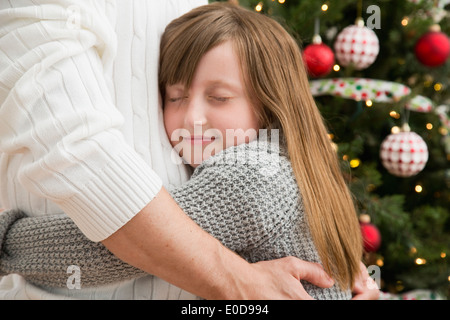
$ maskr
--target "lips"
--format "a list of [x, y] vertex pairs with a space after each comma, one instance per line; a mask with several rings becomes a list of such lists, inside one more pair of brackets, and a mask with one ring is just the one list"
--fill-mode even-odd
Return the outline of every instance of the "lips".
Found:
[[192, 144], [206, 144], [210, 143], [215, 140], [215, 137], [199, 136], [189, 136], [191, 137], [186, 137], [185, 139]]

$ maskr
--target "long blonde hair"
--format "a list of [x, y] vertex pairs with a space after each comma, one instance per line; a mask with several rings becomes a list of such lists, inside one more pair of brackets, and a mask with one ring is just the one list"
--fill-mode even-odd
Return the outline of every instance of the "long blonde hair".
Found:
[[306, 216], [314, 242], [325, 270], [333, 277], [342, 288], [352, 287], [356, 276], [359, 272], [362, 250], [361, 234], [353, 201], [341, 173], [336, 153], [331, 145], [324, 122], [312, 96], [298, 44], [280, 24], [264, 15], [233, 5], [222, 3], [213, 3], [195, 9], [170, 23], [162, 36], [159, 79], [161, 92], [165, 95], [165, 86], [180, 83], [189, 88], [196, 68], [200, 60], [207, 51], [226, 41], [232, 41], [240, 61], [246, 84], [248, 95], [258, 100], [256, 111], [263, 128], [269, 128], [274, 122], [278, 122], [284, 137], [289, 156], [304, 204]]

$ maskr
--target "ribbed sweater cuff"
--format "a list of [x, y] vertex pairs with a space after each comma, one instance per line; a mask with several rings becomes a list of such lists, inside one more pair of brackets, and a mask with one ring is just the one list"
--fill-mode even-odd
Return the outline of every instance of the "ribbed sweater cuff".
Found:
[[162, 188], [162, 180], [133, 150], [127, 150], [118, 154], [107, 166], [85, 185], [82, 191], [59, 203], [65, 213], [70, 216], [83, 233], [91, 240], [96, 242], [104, 240], [121, 228], [150, 202]]

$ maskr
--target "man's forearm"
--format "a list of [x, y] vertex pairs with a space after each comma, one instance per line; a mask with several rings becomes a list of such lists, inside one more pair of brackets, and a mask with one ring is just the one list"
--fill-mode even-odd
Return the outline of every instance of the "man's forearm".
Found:
[[242, 284], [240, 280], [250, 266], [247, 262], [223, 246], [220, 242], [204, 231], [187, 216], [183, 212], [171, 197], [163, 188], [154, 199], [139, 213], [123, 227], [103, 242], [106, 247], [118, 257], [124, 261], [138, 268], [162, 278], [169, 282], [197, 295], [208, 299], [243, 298], [238, 289]]

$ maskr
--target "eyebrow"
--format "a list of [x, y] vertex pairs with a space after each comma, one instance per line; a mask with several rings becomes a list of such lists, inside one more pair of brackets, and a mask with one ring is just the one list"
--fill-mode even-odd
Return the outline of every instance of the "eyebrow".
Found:
[[[240, 90], [242, 85], [235, 82], [230, 81], [226, 81], [218, 79], [219, 80], [208, 80], [206, 83], [206, 87], [208, 87], [214, 89], [218, 87], [224, 87], [231, 90], [235, 91], [236, 90]], [[179, 90], [183, 91], [185, 90], [185, 86], [180, 83], [179, 83], [171, 85], [167, 85], [166, 88], [170, 88], [173, 90]], [[246, 88], [242, 88], [244, 91], [245, 89]]]
[[[227, 88], [231, 90], [240, 90], [242, 85], [235, 82], [226, 81], [222, 80], [212, 80], [207, 82], [207, 87], [215, 88], [218, 87], [223, 87]], [[244, 89], [246, 88], [241, 88]]]

